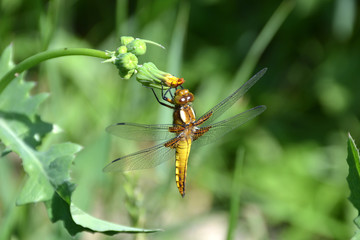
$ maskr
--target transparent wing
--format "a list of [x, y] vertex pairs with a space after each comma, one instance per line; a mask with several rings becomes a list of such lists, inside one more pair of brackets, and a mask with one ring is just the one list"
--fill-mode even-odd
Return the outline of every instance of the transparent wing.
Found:
[[[114, 160], [103, 169], [104, 172], [122, 171], [126, 171], [152, 168], [172, 158], [175, 159], [175, 149], [167, 147], [165, 147], [166, 142], [153, 146], [153, 147], [142, 150]], [[174, 139], [170, 140], [171, 141]]]
[[249, 80], [245, 83], [242, 86], [229, 96], [214, 107], [207, 112], [202, 116], [201, 115], [200, 119], [205, 116], [211, 113], [212, 114], [206, 122], [206, 125], [210, 124], [227, 110], [238, 100], [263, 76], [267, 70], [267, 68], [264, 68], [256, 74]]
[[205, 128], [210, 128], [209, 130], [193, 142], [194, 147], [201, 146], [206, 144], [211, 143], [217, 140], [224, 135], [230, 131], [236, 128], [250, 120], [254, 118], [266, 110], [266, 106], [261, 105], [253, 108], [222, 121], [216, 123], [206, 127], [200, 127], [200, 131]]
[[170, 124], [163, 124], [151, 125], [131, 123], [117, 123], [106, 128], [106, 131], [114, 135], [125, 139], [145, 141], [150, 141], [167, 140], [176, 137], [176, 133], [169, 132], [169, 127], [173, 127], [176, 125]]

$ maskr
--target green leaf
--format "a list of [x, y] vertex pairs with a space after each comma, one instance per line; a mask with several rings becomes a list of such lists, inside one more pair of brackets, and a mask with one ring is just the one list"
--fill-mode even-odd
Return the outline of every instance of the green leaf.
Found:
[[347, 181], [350, 189], [350, 194], [349, 199], [350, 201], [357, 210], [360, 211], [360, 163], [359, 152], [356, 146], [354, 141], [349, 132], [348, 137], [348, 153], [347, 162], [349, 166], [349, 173], [347, 177]]
[[[349, 186], [350, 192], [349, 200], [358, 211], [358, 216], [354, 221], [354, 222], [357, 226], [359, 230], [360, 228], [360, 215], [359, 217], [360, 209], [360, 160], [359, 151], [349, 132], [348, 137], [348, 154], [347, 161], [349, 168], [349, 173], [347, 177], [347, 181]], [[358, 230], [352, 238], [352, 240], [356, 240], [360, 239], [360, 231]]]
[[355, 234], [351, 239], [352, 240], [360, 240], [360, 232], [359, 228], [360, 224], [360, 216], [359, 216], [354, 219], [354, 223], [357, 225], [358, 229]]
[[52, 146], [48, 151], [42, 152], [38, 152], [32, 148], [23, 141], [14, 128], [14, 126], [9, 120], [0, 117], [0, 138], [2, 141], [22, 158], [24, 169], [28, 176], [28, 178], [18, 199], [16, 204], [24, 204], [34, 202], [46, 201], [51, 199], [54, 191], [54, 189], [61, 189], [61, 185], [65, 183], [71, 185], [69, 182], [70, 177], [68, 172], [73, 159], [72, 155], [79, 151], [81, 146], [70, 143], [65, 143]]
[[[34, 115], [39, 105], [49, 95], [44, 93], [34, 96], [30, 96], [29, 92], [35, 84], [34, 82], [24, 82], [22, 73], [16, 77], [16, 79], [10, 83], [0, 96], [0, 110], [9, 112], [14, 113], [30, 115]], [[4, 51], [0, 59], [0, 76], [5, 75], [8, 71], [14, 67], [12, 60], [12, 48], [10, 44]]]
[[[19, 154], [23, 161], [24, 168], [28, 175], [28, 178], [21, 193], [17, 203], [22, 204], [47, 200], [51, 198], [53, 189], [46, 176], [42, 162], [48, 156], [43, 156], [33, 149], [40, 144], [43, 136], [52, 130], [52, 125], [44, 122], [35, 114], [38, 107], [46, 98], [48, 94], [41, 94], [34, 96], [30, 96], [30, 91], [34, 83], [23, 81], [23, 75], [19, 75], [8, 86], [0, 96], [0, 138], [6, 148]], [[12, 47], [7, 47], [0, 59], [0, 75], [4, 75], [6, 71], [9, 71], [13, 65], [11, 60], [12, 54]]]
[[68, 230], [69, 234], [73, 236], [80, 232], [85, 230], [90, 231], [92, 230], [88, 230], [79, 225], [74, 222], [72, 217], [70, 211], [69, 203], [67, 202], [60, 196], [55, 192], [51, 200], [46, 202], [45, 205], [46, 206], [49, 217], [52, 222], [63, 221], [64, 227]]
[[[25, 82], [23, 79], [23, 75], [20, 75], [11, 82], [0, 96], [0, 118], [6, 121], [8, 126], [22, 139], [29, 145], [33, 147], [36, 147], [41, 144], [41, 139], [52, 130], [52, 125], [44, 122], [40, 118], [36, 113], [38, 106], [47, 98], [48, 94], [44, 93], [32, 97], [29, 92], [33, 88], [34, 84], [33, 82]], [[8, 46], [5, 50], [0, 59], [0, 76], [3, 75], [13, 67], [13, 64], [11, 60], [12, 54], [12, 48]]]
[[11, 82], [0, 96], [0, 109], [3, 111], [7, 111], [9, 112], [22, 114], [31, 115], [35, 114], [36, 110], [41, 103], [49, 96], [45, 93], [34, 95], [36, 96], [30, 96], [29, 91], [34, 87], [35, 83], [33, 82], [27, 82], [23, 81], [23, 73], [16, 78], [16, 79]]
[[[47, 150], [41, 152], [36, 150], [36, 146], [40, 145], [42, 137], [52, 130], [52, 125], [44, 122], [40, 118], [36, 113], [38, 107], [46, 98], [47, 94], [30, 95], [30, 91], [34, 85], [34, 83], [23, 81], [23, 75], [19, 75], [9, 84], [0, 96], [0, 148], [2, 155], [10, 150], [17, 153], [22, 160], [24, 169], [27, 174], [27, 178], [16, 203], [19, 205], [44, 201], [50, 218], [54, 222], [59, 220], [63, 221], [65, 227], [72, 236], [81, 231], [102, 232], [109, 234], [114, 234], [120, 232], [127, 232], [140, 233], [159, 231], [127, 227], [119, 225], [95, 218], [87, 214], [75, 206], [71, 201], [71, 195], [75, 188], [74, 184], [70, 182], [70, 168], [74, 159], [74, 154], [80, 151], [82, 147], [76, 144], [70, 143], [65, 143], [53, 145]], [[9, 46], [4, 52], [0, 59], [0, 76], [5, 74], [13, 65], [11, 61], [12, 50]]]
[[92, 230], [100, 232], [106, 232], [110, 234], [114, 234], [111, 232], [117, 232], [138, 233], [149, 233], [158, 231], [162, 231], [158, 229], [152, 229], [154, 230], [148, 229], [134, 228], [116, 224], [96, 218], [93, 217], [84, 212], [73, 204], [71, 204], [70, 209], [74, 222], [86, 228], [90, 228]]
[[0, 77], [4, 76], [10, 69], [14, 67], [14, 65], [12, 61], [12, 45], [10, 45], [6, 48], [5, 48], [0, 58]]
[[72, 203], [69, 205], [62, 197], [55, 193], [51, 201], [46, 202], [46, 206], [48, 211], [49, 216], [52, 222], [60, 221], [64, 221], [64, 226], [72, 236], [73, 236], [82, 231], [97, 232], [102, 232], [108, 235], [113, 235], [119, 233], [149, 233], [158, 231], [162, 231], [158, 229], [145, 229], [129, 227], [113, 223], [96, 218], [86, 213]]
[[353, 240], [360, 240], [360, 230], [355, 233], [355, 235], [350, 239]]
[[[358, 229], [355, 233], [355, 235], [350, 239], [353, 240], [360, 240], [360, 230]], [[357, 226], [360, 226], [360, 217], [358, 216], [354, 221]]]

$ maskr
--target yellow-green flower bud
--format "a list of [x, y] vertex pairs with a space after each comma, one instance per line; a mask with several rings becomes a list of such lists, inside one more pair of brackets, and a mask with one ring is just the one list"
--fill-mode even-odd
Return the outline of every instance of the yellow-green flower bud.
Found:
[[135, 73], [135, 69], [128, 70], [124, 69], [120, 70], [119, 68], [119, 74], [121, 78], [127, 80], [131, 78], [134, 74]]
[[146, 53], [146, 44], [143, 40], [139, 39], [136, 39], [130, 42], [130, 43], [126, 45], [128, 52], [131, 52], [138, 56], [142, 55]]
[[118, 69], [122, 71], [135, 69], [137, 67], [138, 61], [137, 57], [134, 54], [130, 53], [123, 53], [125, 54], [120, 54], [116, 57], [115, 61], [115, 65], [116, 65]]
[[152, 63], [148, 62], [137, 68], [137, 72], [136, 79], [145, 86], [157, 88], [162, 89], [162, 88], [166, 89], [170, 87], [176, 87], [184, 83], [184, 79], [182, 78], [178, 78], [170, 74], [160, 70]]
[[125, 46], [121, 46], [119, 47], [118, 47], [116, 51], [116, 55], [127, 53], [127, 47]]
[[134, 40], [134, 38], [130, 36], [122, 36], [120, 39], [121, 45], [124, 45], [125, 46]]

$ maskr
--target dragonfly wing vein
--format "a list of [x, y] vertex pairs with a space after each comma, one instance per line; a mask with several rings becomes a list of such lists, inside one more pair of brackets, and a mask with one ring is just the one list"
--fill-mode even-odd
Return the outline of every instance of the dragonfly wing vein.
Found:
[[211, 123], [221, 115], [227, 110], [238, 100], [259, 80], [265, 73], [268, 69], [264, 68], [253, 76], [253, 77], [246, 82], [238, 89], [218, 104], [203, 115], [200, 118], [200, 119], [204, 117], [208, 114], [211, 113], [211, 115], [207, 121], [206, 122], [207, 125]]
[[209, 128], [209, 130], [205, 132], [202, 136], [194, 140], [194, 146], [202, 146], [215, 141], [220, 138], [227, 133], [245, 123], [250, 120], [254, 118], [266, 110], [266, 106], [262, 105], [261, 105], [248, 110], [244, 112], [238, 114], [232, 117], [214, 124], [200, 128], [200, 130], [203, 128]]
[[151, 141], [166, 140], [174, 137], [177, 135], [174, 133], [169, 131], [169, 127], [170, 128], [175, 126], [172, 124], [159, 124], [151, 125], [131, 123], [117, 123], [106, 128], [106, 131], [114, 135], [125, 139], [145, 141]]
[[174, 157], [175, 149], [171, 148], [165, 147], [166, 142], [159, 144], [154, 146], [125, 156], [114, 160], [103, 169], [104, 172], [123, 171], [127, 171], [152, 168]]

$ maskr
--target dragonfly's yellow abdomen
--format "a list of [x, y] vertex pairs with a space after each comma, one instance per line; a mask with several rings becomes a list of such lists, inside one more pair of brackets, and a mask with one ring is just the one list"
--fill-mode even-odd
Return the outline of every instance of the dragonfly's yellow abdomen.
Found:
[[176, 167], [175, 169], [176, 173], [175, 178], [176, 176], [176, 183], [179, 191], [183, 198], [185, 194], [185, 187], [186, 179], [187, 167], [188, 159], [190, 152], [192, 142], [191, 138], [187, 138], [189, 139], [185, 139], [178, 142], [178, 145], [176, 149], [176, 153], [175, 157], [176, 159], [175, 163]]

